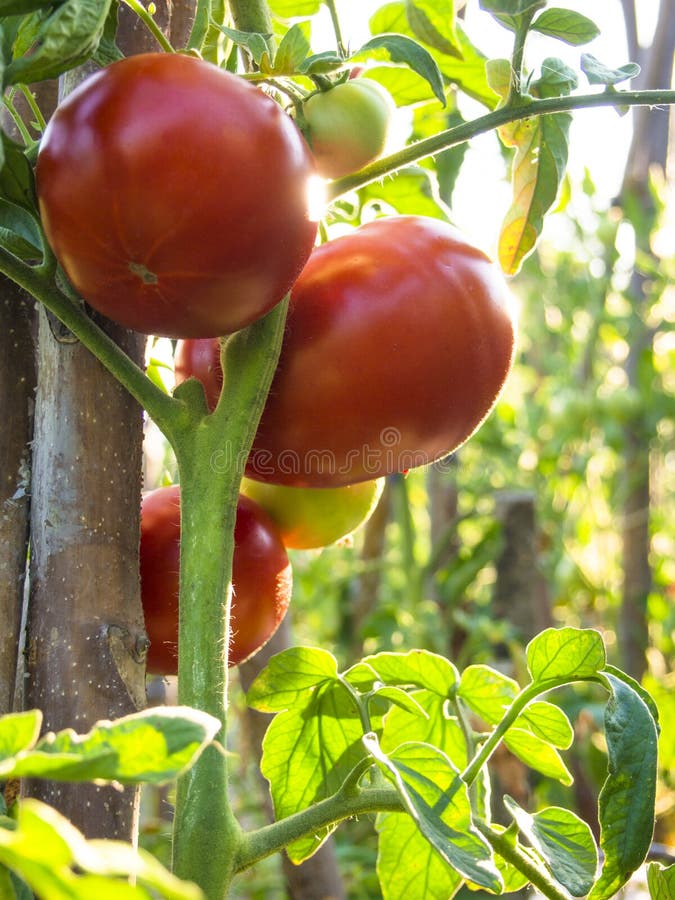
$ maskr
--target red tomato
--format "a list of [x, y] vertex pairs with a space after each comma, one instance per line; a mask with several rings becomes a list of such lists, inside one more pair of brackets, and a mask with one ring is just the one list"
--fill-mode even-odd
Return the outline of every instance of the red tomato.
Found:
[[[239, 497], [235, 530], [235, 550], [233, 560], [233, 596], [231, 614], [230, 666], [237, 665], [258, 651], [276, 631], [286, 612], [291, 598], [292, 574], [287, 554], [277, 530], [267, 515], [249, 498]], [[141, 565], [141, 590], [146, 628], [150, 641], [147, 659], [147, 671], [152, 674], [177, 674], [178, 610], [180, 534], [180, 486], [174, 485], [146, 493], [142, 499], [140, 555]]]
[[220, 363], [220, 344], [218, 339], [189, 339], [177, 341], [174, 357], [174, 369], [176, 385], [186, 380], [190, 377], [195, 377], [202, 382], [209, 410], [213, 410], [217, 404], [223, 384], [223, 375]]
[[270, 310], [291, 287], [313, 247], [317, 225], [308, 214], [308, 182], [314, 171], [313, 157], [299, 130], [278, 104], [253, 84], [188, 55], [159, 53], [135, 56], [110, 65], [89, 78], [59, 106], [43, 135], [36, 170], [40, 210], [48, 241], [73, 285], [95, 309], [125, 326], [146, 333], [176, 337], [215, 336], [236, 331]]
[[281, 357], [249, 459], [247, 473], [258, 480], [295, 486], [324, 487], [355, 483], [431, 463], [457, 448], [476, 430], [494, 404], [513, 362], [515, 327], [512, 302], [500, 272], [480, 250], [467, 243], [455, 229], [441, 221], [411, 216], [378, 219], [316, 249], [293, 289]]

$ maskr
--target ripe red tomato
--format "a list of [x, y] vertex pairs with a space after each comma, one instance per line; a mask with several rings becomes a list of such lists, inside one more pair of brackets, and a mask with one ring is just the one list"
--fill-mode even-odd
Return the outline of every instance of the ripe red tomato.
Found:
[[191, 339], [181, 340], [177, 342], [174, 355], [174, 369], [176, 385], [186, 380], [190, 377], [195, 377], [202, 382], [209, 410], [213, 410], [217, 404], [223, 384], [223, 375], [220, 363], [220, 344], [218, 339], [210, 339]]
[[[291, 598], [292, 574], [287, 554], [277, 530], [266, 513], [249, 498], [240, 497], [237, 508], [233, 565], [233, 596], [231, 614], [230, 666], [237, 665], [258, 651], [275, 632], [286, 613]], [[177, 674], [178, 610], [180, 531], [180, 486], [174, 485], [149, 492], [142, 499], [140, 552], [141, 590], [146, 628], [150, 642], [147, 658], [147, 671], [152, 674]]]
[[248, 462], [247, 473], [258, 480], [295, 486], [324, 487], [355, 483], [431, 463], [453, 451], [475, 431], [494, 404], [513, 362], [515, 327], [512, 302], [500, 272], [480, 250], [467, 243], [455, 229], [441, 221], [411, 216], [381, 218], [316, 248], [293, 289], [280, 360]]
[[241, 492], [259, 504], [270, 516], [279, 530], [284, 545], [289, 549], [310, 549], [328, 546], [350, 535], [363, 525], [374, 511], [384, 486], [384, 479], [333, 488], [300, 488], [269, 484], [244, 478], [241, 485]]
[[308, 214], [308, 182], [315, 170], [312, 155], [298, 128], [276, 102], [255, 86], [208, 63], [186, 55], [157, 53], [134, 56], [110, 65], [89, 78], [58, 107], [42, 138], [36, 172], [40, 210], [48, 241], [73, 285], [95, 309], [125, 326], [142, 332], [173, 337], [217, 336], [238, 330], [270, 310], [291, 287], [313, 247], [317, 225]]
[[385, 148], [395, 107], [392, 98], [380, 84], [368, 78], [355, 78], [330, 89], [311, 95], [303, 106], [305, 132], [315, 157], [319, 174], [328, 178], [337, 178], [358, 170], [381, 156]]

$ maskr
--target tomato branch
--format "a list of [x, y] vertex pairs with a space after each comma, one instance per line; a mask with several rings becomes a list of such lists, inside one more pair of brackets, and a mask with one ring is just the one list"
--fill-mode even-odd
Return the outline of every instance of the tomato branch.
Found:
[[329, 183], [326, 191], [328, 201], [332, 201], [347, 193], [392, 174], [397, 170], [507, 124], [532, 117], [582, 109], [609, 106], [659, 106], [675, 104], [675, 91], [665, 90], [646, 90], [557, 97], [531, 100], [518, 106], [505, 106], [472, 120], [411, 144], [402, 150], [378, 160], [359, 171]]
[[242, 835], [236, 862], [236, 873], [241, 872], [267, 857], [283, 849], [295, 840], [314, 835], [323, 829], [355, 816], [385, 812], [405, 812], [405, 808], [397, 791], [394, 787], [380, 786], [361, 790], [358, 794], [348, 793], [342, 790], [304, 810], [255, 831]]

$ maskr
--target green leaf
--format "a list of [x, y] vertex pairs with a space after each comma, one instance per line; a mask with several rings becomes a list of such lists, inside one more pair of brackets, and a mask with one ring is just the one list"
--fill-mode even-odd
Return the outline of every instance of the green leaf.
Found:
[[[16, 830], [0, 829], [0, 862], [18, 875], [39, 896], [59, 900], [150, 900], [151, 895], [142, 885], [157, 889], [166, 900], [200, 900], [202, 893], [196, 886], [180, 880], [164, 869], [158, 861], [145, 851], [137, 851], [129, 845], [112, 841], [88, 841], [71, 823], [52, 808], [36, 800], [30, 799], [19, 802]], [[132, 885], [127, 881], [132, 873], [141, 884]]]
[[534, 248], [543, 226], [544, 215], [554, 203], [566, 169], [568, 152], [568, 135], [572, 116], [564, 112], [552, 115], [522, 120], [500, 129], [500, 135], [505, 145], [517, 148], [512, 168], [513, 201], [503, 223], [499, 239], [498, 254], [500, 263], [505, 273], [511, 275], [516, 274], [524, 260]]
[[124, 55], [118, 47], [116, 43], [116, 38], [118, 23], [119, 4], [118, 0], [112, 0], [109, 12], [105, 22], [102, 35], [97, 48], [93, 56], [94, 63], [100, 67], [104, 67], [122, 59]]
[[528, 731], [515, 727], [510, 727], [504, 735], [504, 743], [512, 753], [531, 768], [546, 776], [557, 780], [565, 785], [573, 784], [573, 778], [557, 751], [551, 744]]
[[416, 717], [428, 718], [424, 709], [417, 701], [414, 695], [396, 687], [385, 686], [374, 691], [373, 696], [384, 699], [390, 703]]
[[24, 751], [0, 766], [0, 777], [38, 777], [69, 781], [87, 781], [92, 780], [113, 781], [125, 784], [148, 783], [161, 784], [174, 779], [191, 765], [207, 744], [211, 742], [220, 729], [218, 720], [202, 712], [184, 707], [154, 707], [111, 722], [99, 722], [86, 735], [78, 735], [71, 729], [45, 735], [32, 750]]
[[455, 5], [454, 0], [406, 0], [406, 12], [408, 21], [415, 36], [426, 44], [443, 54], [460, 58], [462, 56], [455, 26]]
[[389, 207], [400, 215], [411, 214], [422, 215], [447, 221], [449, 216], [449, 209], [439, 196], [438, 185], [433, 172], [419, 166], [409, 166], [399, 170], [390, 178], [383, 182], [368, 184], [357, 193], [363, 209], [369, 206], [379, 209]]
[[447, 900], [455, 894], [463, 881], [462, 876], [444, 860], [424, 837], [411, 816], [404, 813], [379, 814], [377, 819], [378, 841], [377, 872], [384, 900], [411, 900], [416, 897], [428, 900]]
[[415, 72], [428, 82], [434, 94], [438, 98], [442, 105], [446, 103], [442, 76], [438, 66], [432, 55], [421, 45], [415, 40], [403, 34], [380, 34], [368, 40], [351, 59], [360, 59], [381, 58], [382, 54], [393, 62], [407, 65]]
[[38, 738], [42, 722], [42, 714], [38, 709], [29, 711], [9, 714], [0, 717], [0, 760], [4, 760], [32, 747]]
[[300, 72], [307, 75], [316, 74], [328, 74], [343, 69], [345, 64], [343, 59], [338, 55], [332, 51], [325, 51], [320, 53], [311, 55], [304, 60], [299, 67]]
[[401, 708], [391, 709], [384, 718], [384, 724], [380, 741], [380, 748], [386, 753], [393, 751], [403, 743], [413, 741], [429, 744], [444, 752], [458, 770], [463, 770], [468, 762], [467, 749], [463, 731], [456, 717], [451, 714], [448, 701], [437, 694], [425, 689], [412, 694], [417, 704], [426, 712], [424, 717]]
[[[326, 681], [304, 696], [304, 705], [279, 713], [270, 724], [264, 739], [261, 771], [269, 781], [277, 819], [287, 816], [333, 794], [358, 762], [366, 756], [361, 740], [363, 729], [354, 698], [340, 681]], [[292, 862], [299, 863], [317, 850], [333, 828], [326, 828], [322, 833], [295, 842], [286, 849]]]
[[665, 868], [657, 863], [650, 863], [647, 867], [647, 881], [651, 900], [673, 900], [675, 897], [675, 863]]
[[293, 75], [302, 70], [302, 65], [310, 51], [310, 43], [300, 24], [294, 24], [284, 35], [275, 54], [271, 74], [278, 75]]
[[601, 830], [600, 847], [604, 854], [604, 861], [600, 877], [589, 895], [589, 900], [608, 900], [615, 895], [644, 860], [651, 844], [654, 822], [654, 808], [657, 772], [657, 738], [656, 725], [648, 707], [637, 693], [627, 684], [606, 671], [601, 677], [611, 694], [605, 713], [605, 729], [608, 757], [608, 774], [599, 796], [599, 815]]
[[23, 260], [35, 260], [42, 258], [43, 250], [41, 233], [34, 216], [21, 207], [5, 200], [0, 199], [0, 241], [3, 247]]
[[559, 749], [567, 749], [571, 746], [574, 736], [574, 730], [569, 720], [563, 711], [557, 706], [546, 701], [535, 701], [527, 706], [514, 723], [514, 727], [531, 731], [537, 737]]
[[376, 680], [388, 685], [408, 685], [427, 689], [445, 697], [451, 696], [458, 681], [458, 674], [454, 665], [445, 658], [429, 651], [416, 649], [405, 653], [391, 652], [382, 652], [375, 655], [365, 657], [360, 664], [347, 671], [345, 675], [348, 681], [361, 689], [371, 689]]
[[26, 210], [37, 217], [37, 202], [34, 184], [33, 170], [25, 155], [24, 148], [13, 141], [4, 133], [2, 133], [2, 155], [5, 161], [0, 170], [0, 195], [6, 200]]
[[438, 749], [424, 743], [410, 742], [401, 745], [389, 755], [383, 752], [374, 733], [363, 737], [364, 744], [387, 778], [393, 782], [422, 835], [449, 865], [453, 866], [464, 878], [493, 891], [501, 891], [502, 885], [501, 878], [495, 866], [489, 846], [472, 823], [468, 789], [447, 756]]
[[317, 13], [321, 7], [323, 0], [268, 0], [268, 5], [272, 13], [279, 18], [291, 18], [303, 16], [311, 16]]
[[[492, 109], [496, 106], [497, 99], [487, 82], [485, 71], [486, 56], [473, 45], [460, 24], [456, 23], [455, 32], [462, 59], [442, 53], [432, 47], [430, 51], [442, 75], [450, 82], [455, 84], [468, 95]], [[408, 71], [400, 69], [390, 69], [388, 77], [378, 68], [376, 78], [388, 89], [399, 105], [420, 102], [434, 96], [430, 86]], [[407, 18], [405, 2], [393, 2], [380, 7], [370, 19], [370, 29], [373, 34], [396, 33], [414, 35]], [[373, 77], [373, 73], [369, 69], [368, 77]], [[402, 78], [406, 74], [413, 77]], [[398, 73], [398, 80], [393, 76]]]
[[512, 31], [518, 31], [522, 26], [523, 19], [546, 5], [547, 0], [480, 0], [480, 7], [491, 14], [502, 25]]
[[638, 682], [626, 673], [614, 666], [607, 664], [603, 670], [603, 674], [612, 676], [616, 679], [622, 681], [640, 697], [647, 706], [654, 721], [657, 729], [657, 734], [660, 736], [659, 709], [654, 699], [648, 691]]
[[556, 38], [574, 46], [585, 44], [592, 40], [600, 33], [600, 29], [596, 26], [594, 22], [582, 14], [572, 10], [553, 7], [542, 12], [531, 26], [531, 30]]
[[36, 10], [48, 7], [53, 5], [54, 0], [0, 0], [0, 16], [4, 17], [12, 15], [26, 15]]
[[629, 79], [636, 77], [641, 71], [640, 66], [636, 63], [628, 63], [618, 68], [614, 69], [606, 66], [590, 53], [584, 53], [581, 57], [581, 69], [585, 74], [590, 84], [596, 84], [612, 86]]
[[567, 679], [571, 681], [592, 677], [602, 670], [606, 661], [605, 649], [600, 633], [592, 629], [578, 629], [569, 627], [559, 629], [549, 628], [542, 632], [529, 643], [526, 650], [528, 669], [534, 682]]
[[219, 24], [218, 29], [238, 46], [243, 49], [249, 54], [256, 65], [268, 72], [270, 71], [273, 52], [272, 34], [247, 32], [224, 26]]
[[597, 849], [590, 827], [573, 812], [557, 807], [549, 807], [533, 815], [528, 814], [506, 795], [503, 802], [525, 836], [546, 862], [554, 877], [575, 897], [585, 896], [592, 887], [595, 877], [598, 861]]
[[541, 68], [542, 74], [540, 78], [531, 85], [531, 93], [541, 98], [567, 96], [578, 86], [577, 74], [561, 60], [554, 57], [548, 57], [543, 62]]
[[303, 647], [291, 648], [273, 656], [267, 666], [259, 674], [248, 691], [247, 701], [250, 706], [263, 712], [277, 712], [295, 708], [304, 708], [311, 700], [311, 693], [327, 682], [335, 681], [338, 676], [337, 663], [334, 656], [323, 649]]
[[471, 710], [481, 717], [487, 724], [494, 725], [499, 723], [519, 691], [519, 685], [512, 679], [492, 668], [481, 664], [469, 666], [463, 670], [459, 686], [458, 694]]
[[12, 59], [5, 71], [5, 85], [16, 83], [30, 83], [54, 78], [88, 60], [95, 52], [103, 35], [111, 5], [111, 0], [67, 0], [54, 8], [49, 15], [36, 14], [31, 33], [22, 35], [22, 41], [31, 40], [24, 54]]

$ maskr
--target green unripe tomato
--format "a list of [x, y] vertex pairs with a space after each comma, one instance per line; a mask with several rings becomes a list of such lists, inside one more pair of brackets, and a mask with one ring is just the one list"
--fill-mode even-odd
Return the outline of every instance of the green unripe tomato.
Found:
[[346, 537], [362, 526], [372, 513], [381, 495], [384, 485], [384, 478], [336, 488], [300, 488], [275, 485], [244, 478], [241, 484], [241, 493], [258, 504], [269, 516], [276, 525], [285, 546], [290, 549], [312, 549], [326, 546]]
[[313, 152], [319, 174], [327, 178], [337, 178], [358, 170], [382, 155], [386, 145], [394, 109], [393, 99], [380, 84], [372, 80], [358, 77], [338, 85], [331, 89], [310, 96], [303, 106], [305, 135]]

